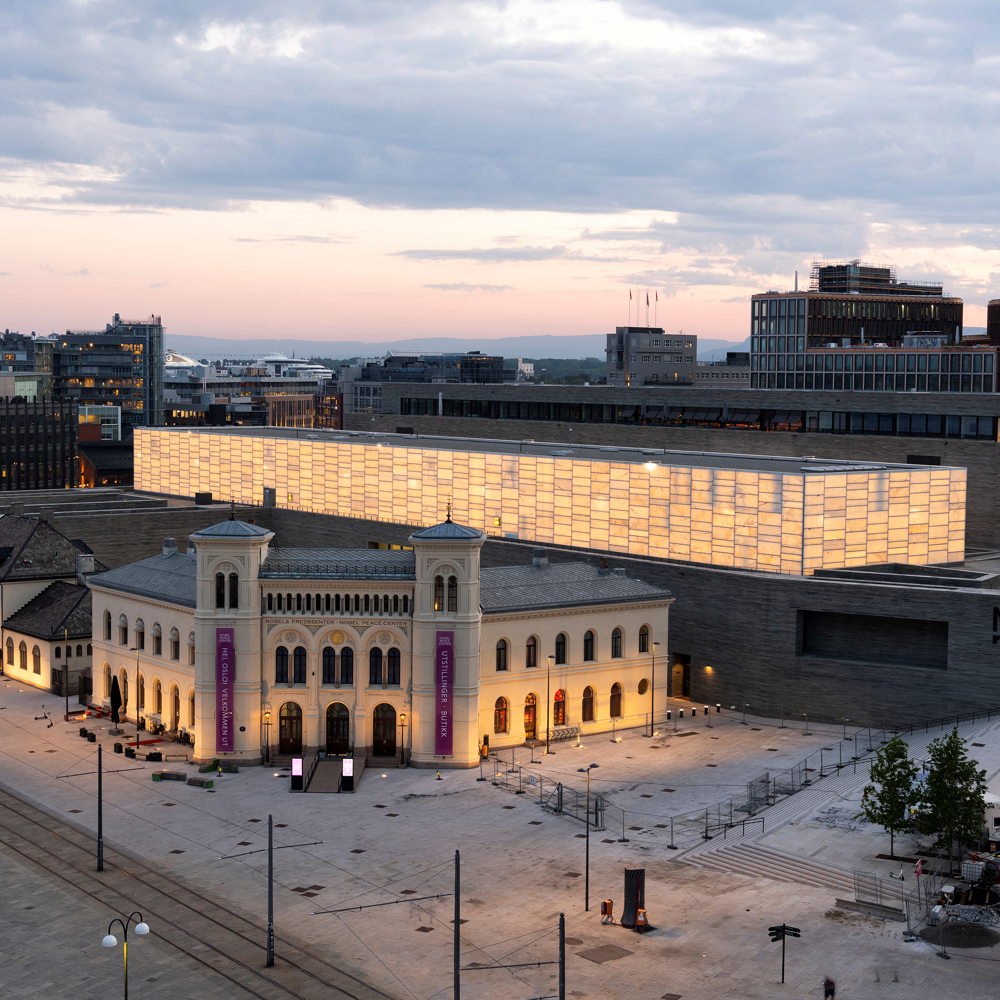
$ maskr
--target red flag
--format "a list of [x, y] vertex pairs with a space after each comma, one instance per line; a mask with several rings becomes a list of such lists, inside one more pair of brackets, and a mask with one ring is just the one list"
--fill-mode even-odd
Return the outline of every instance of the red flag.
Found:
[[632, 295], [631, 288], [629, 293], [630, 297], [630, 300], [632, 300]]
[[648, 291], [646, 294], [646, 305], [648, 308], [649, 302], [648, 295]]
[[922, 873], [922, 862], [919, 858], [915, 865], [915, 874], [918, 879]]
[[658, 289], [655, 293], [655, 300], [658, 304]]

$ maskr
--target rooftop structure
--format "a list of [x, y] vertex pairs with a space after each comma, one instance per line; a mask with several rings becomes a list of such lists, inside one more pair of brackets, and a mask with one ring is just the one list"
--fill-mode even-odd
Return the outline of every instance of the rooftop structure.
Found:
[[814, 261], [810, 274], [810, 290], [830, 294], [844, 294], [917, 297], [942, 297], [943, 285], [936, 283], [898, 282], [895, 266], [866, 263], [855, 259], [851, 261]]
[[593, 446], [568, 447], [553, 443], [330, 432], [304, 438], [289, 430], [246, 428], [227, 430], [149, 430], [136, 435], [135, 453], [137, 489], [181, 497], [211, 490], [219, 499], [261, 504], [265, 487], [274, 491], [279, 506], [421, 526], [437, 524], [445, 501], [451, 502], [456, 520], [496, 536], [711, 565], [796, 573], [892, 561], [924, 564], [961, 559], [965, 540], [965, 470], [940, 466], [901, 465]]
[[608, 385], [635, 386], [664, 384], [689, 385], [694, 384], [697, 361], [697, 337], [683, 334], [667, 335], [662, 327], [625, 326], [616, 328], [616, 333], [607, 335], [606, 358], [606, 377]]

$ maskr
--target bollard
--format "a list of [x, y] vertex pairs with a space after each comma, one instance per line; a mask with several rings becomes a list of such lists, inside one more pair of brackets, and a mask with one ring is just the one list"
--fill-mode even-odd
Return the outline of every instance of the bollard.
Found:
[[674, 850], [678, 849], [674, 843], [674, 820], [672, 816], [670, 819], [670, 844], [668, 845], [668, 849]]

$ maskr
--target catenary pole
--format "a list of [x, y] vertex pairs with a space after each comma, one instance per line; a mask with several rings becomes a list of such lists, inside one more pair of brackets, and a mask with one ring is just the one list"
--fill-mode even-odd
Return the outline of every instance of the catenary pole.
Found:
[[268, 906], [267, 929], [267, 950], [266, 967], [274, 967], [274, 939], [273, 916], [273, 816], [269, 813], [268, 822]]
[[563, 913], [560, 913], [559, 922], [559, 988], [558, 990], [559, 1000], [565, 1000], [566, 993], [565, 990], [566, 985], [565, 966], [565, 917]]
[[455, 888], [454, 893], [455, 897], [454, 914], [454, 954], [453, 958], [454, 972], [454, 1000], [460, 1000], [460, 852], [455, 850]]
[[104, 871], [103, 854], [103, 812], [102, 789], [102, 746], [98, 743], [97, 766], [98, 804], [98, 829], [97, 852], [97, 871]]

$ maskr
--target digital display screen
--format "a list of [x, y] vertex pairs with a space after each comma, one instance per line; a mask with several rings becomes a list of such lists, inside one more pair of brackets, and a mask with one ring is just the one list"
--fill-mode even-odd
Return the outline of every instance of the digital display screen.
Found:
[[303, 776], [303, 758], [299, 757], [292, 757], [291, 762], [291, 773], [293, 777], [299, 776]]

